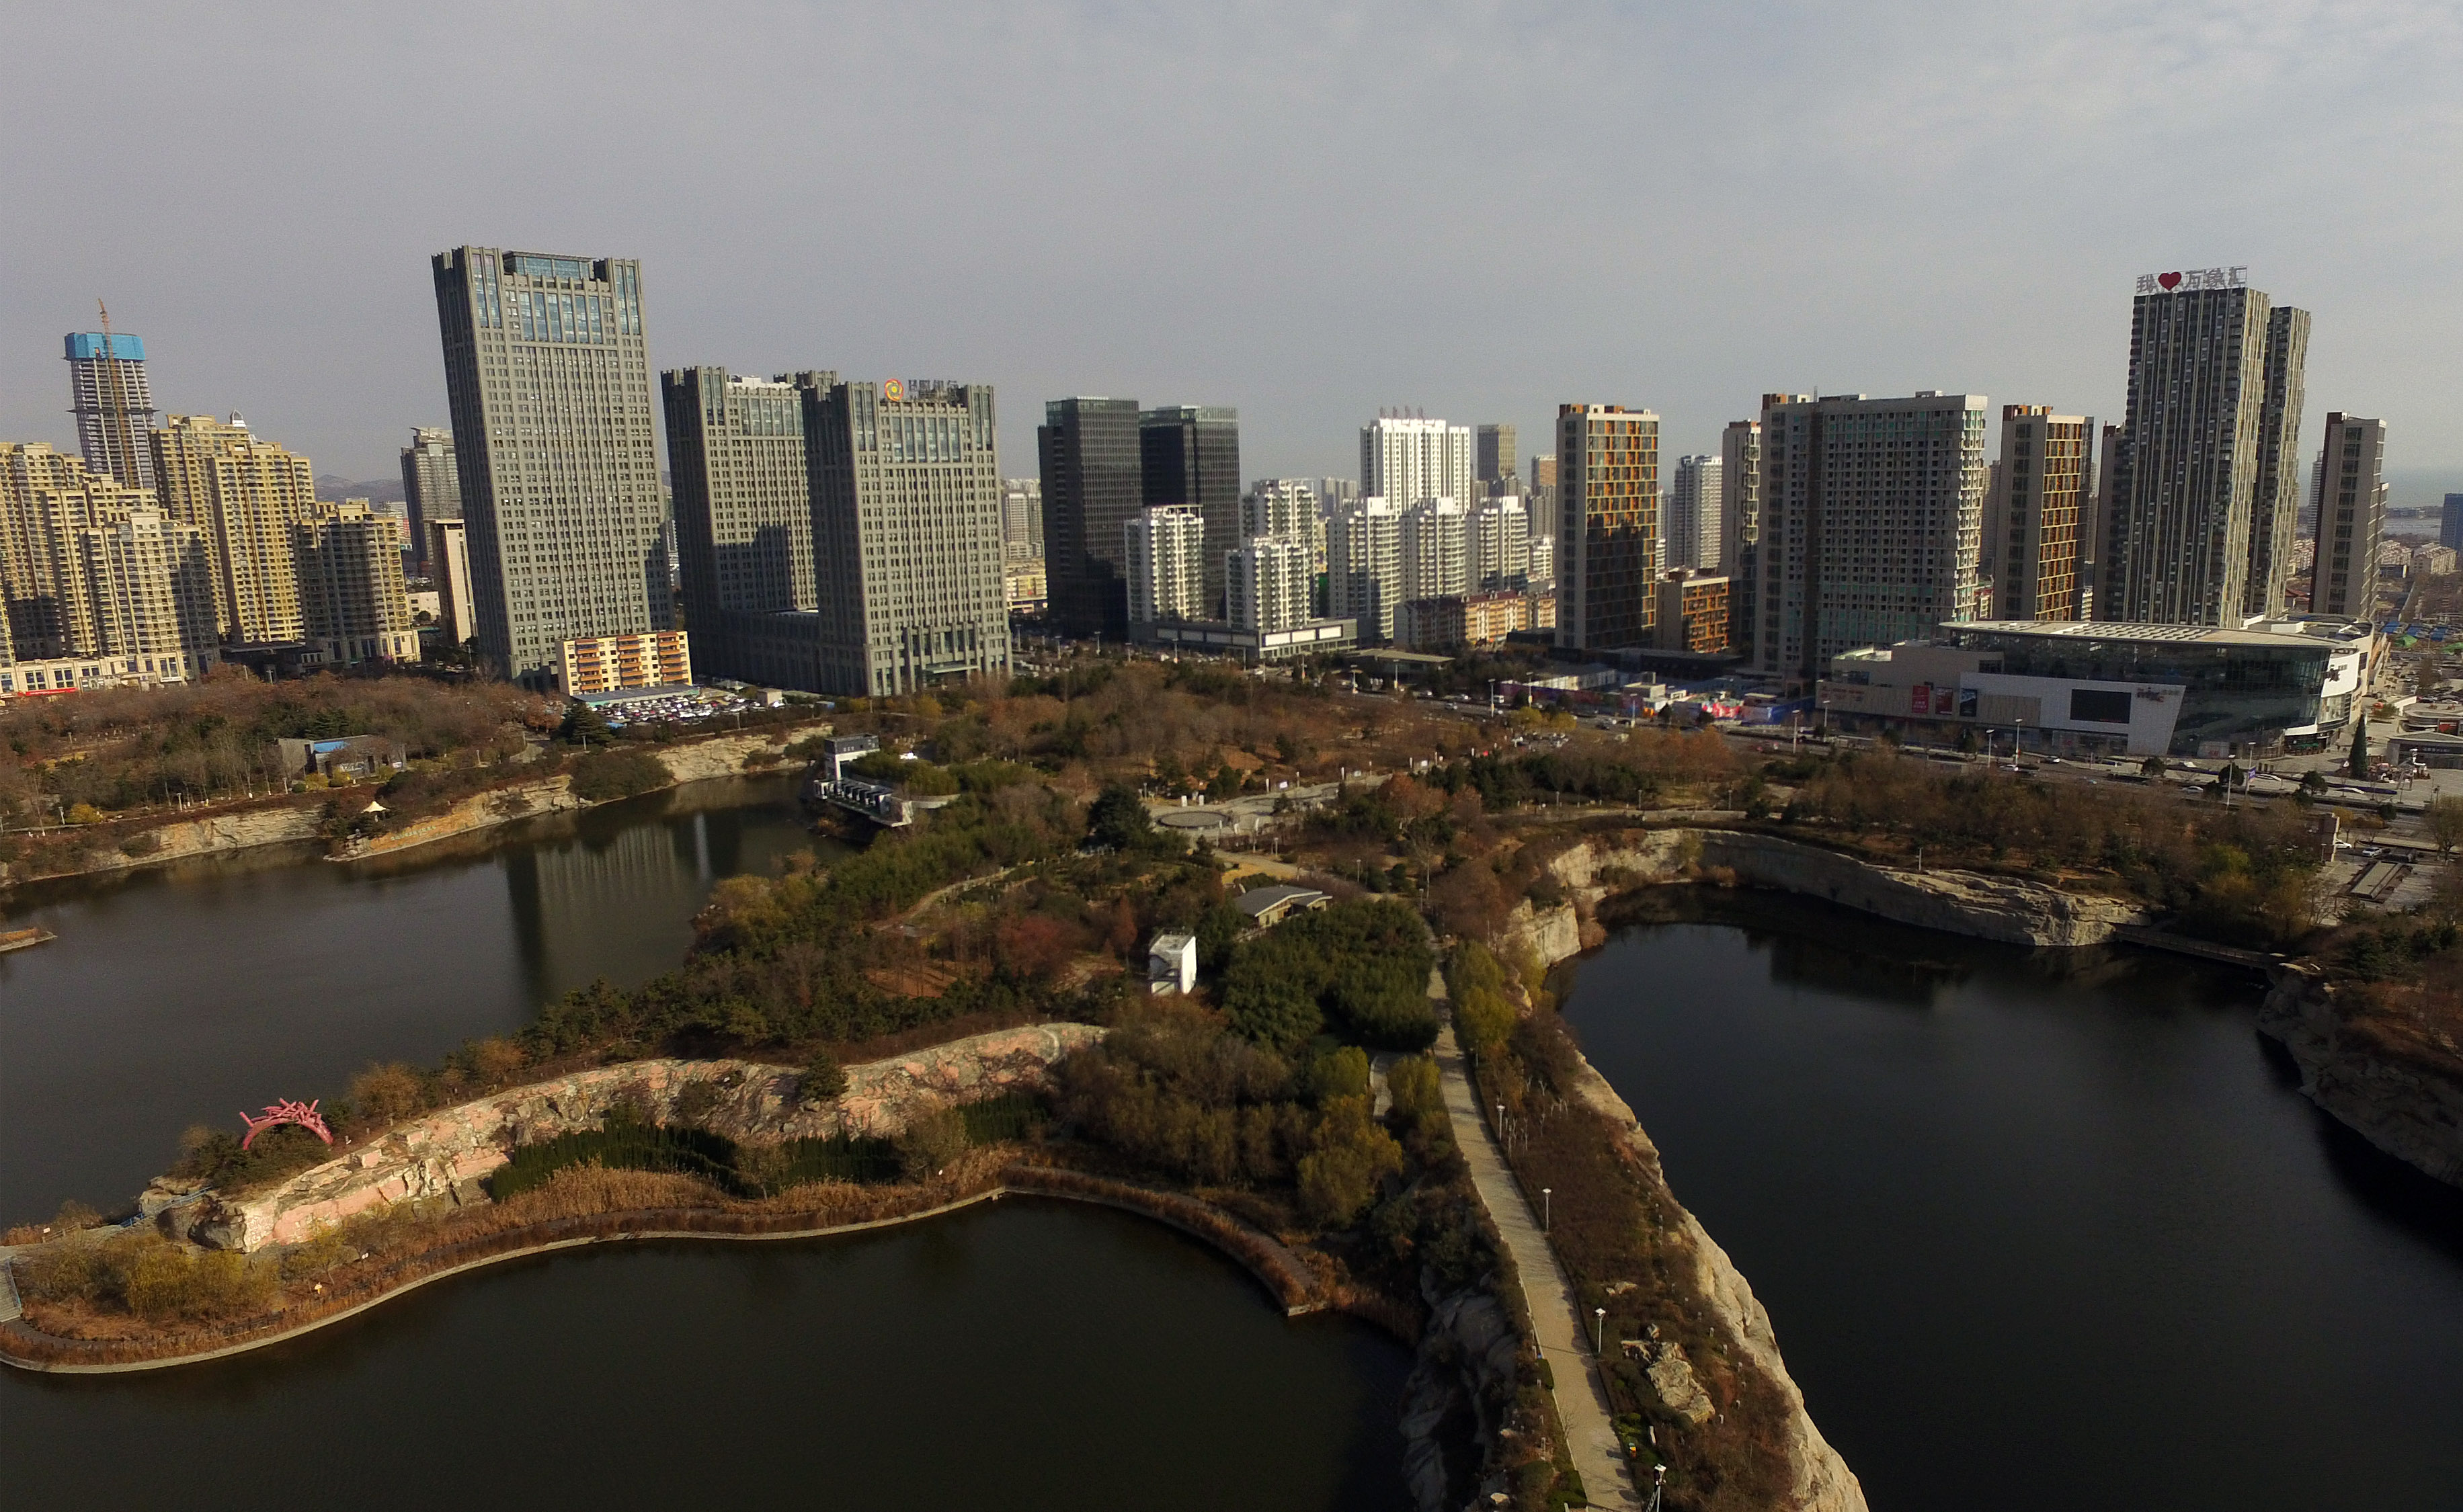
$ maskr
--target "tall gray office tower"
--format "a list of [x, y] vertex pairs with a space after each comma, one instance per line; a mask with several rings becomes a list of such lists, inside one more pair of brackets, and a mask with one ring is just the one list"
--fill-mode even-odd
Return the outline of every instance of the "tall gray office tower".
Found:
[[[1481, 484], [1491, 486], [1482, 492], [1494, 492], [1494, 486], [1515, 475], [1516, 468], [1516, 429], [1513, 423], [1490, 423], [1477, 425], [1475, 434], [1476, 477]], [[1467, 508], [1473, 502], [1463, 500]]]
[[1662, 529], [1667, 569], [1698, 569], [1717, 567], [1725, 548], [1722, 524], [1724, 462], [1722, 456], [1697, 455], [1678, 458]]
[[745, 616], [817, 609], [802, 387], [826, 389], [837, 381], [835, 373], [781, 376], [767, 382], [733, 377], [723, 367], [701, 367], [662, 372], [683, 603], [698, 673], [803, 687], [792, 670], [777, 668], [757, 650], [772, 639]]
[[2385, 425], [2382, 421], [2336, 413], [2328, 415], [2317, 475], [2318, 531], [2312, 574], [2311, 610], [2315, 614], [2363, 618], [2375, 617], [2378, 550], [2384, 523], [2387, 492], [2383, 478]]
[[1757, 665], [1754, 651], [1764, 623], [1759, 607], [1760, 572], [1759, 538], [1761, 470], [1759, 421], [1730, 421], [1722, 433], [1721, 470], [1721, 536], [1719, 572], [1730, 578], [1730, 641], [1732, 649], [1744, 654], [1748, 665]]
[[433, 267], [482, 659], [502, 675], [536, 683], [554, 680], [561, 642], [578, 637], [647, 633], [672, 622], [639, 262], [566, 257], [466, 246], [435, 256]]
[[1140, 409], [1136, 400], [1081, 397], [1047, 401], [1046, 421], [1037, 432], [1050, 616], [1056, 626], [1068, 635], [1126, 639], [1127, 617], [1123, 526], [1144, 508]]
[[2309, 318], [2304, 311], [2274, 308], [2267, 293], [2247, 287], [2242, 268], [2143, 276], [2134, 298], [2125, 415], [2114, 453], [2110, 512], [2103, 525], [2096, 615], [2113, 621], [2221, 626], [2280, 608], [2298, 508], [2295, 451]]
[[460, 484], [451, 430], [432, 427], [413, 427], [412, 444], [401, 449], [400, 458], [411, 539], [424, 566], [432, 569], [428, 548], [431, 538], [429, 527], [434, 521], [462, 518]]
[[1180, 507], [1197, 508], [1204, 522], [1202, 606], [1207, 617], [1224, 617], [1226, 554], [1239, 543], [1239, 511], [1242, 485], [1239, 471], [1237, 409], [1219, 406], [1169, 406], [1144, 411], [1141, 421], [1142, 490], [1144, 508]]
[[1756, 549], [1764, 569], [1757, 600], [1764, 626], [1754, 644], [1754, 665], [1803, 687], [1826, 674], [1828, 659], [1842, 651], [1925, 637], [1938, 624], [1978, 619], [1991, 593], [1980, 568], [1987, 475], [1984, 397], [1922, 392], [1909, 398], [1766, 396], [1760, 432], [1763, 471]]
[[887, 380], [821, 384], [822, 374], [801, 378], [813, 516], [812, 536], [819, 611], [818, 657], [821, 690], [855, 696], [911, 694], [945, 679], [1007, 673], [1012, 660], [1002, 572], [1000, 479], [992, 386]]
[[90, 472], [108, 475], [125, 486], [153, 488], [155, 480], [150, 436], [155, 423], [142, 339], [132, 334], [97, 332], [71, 334], [64, 338], [65, 356], [71, 366], [72, 407], [83, 457]]
[[2441, 518], [2440, 544], [2463, 551], [2463, 493], [2449, 493], [2443, 496]]
[[2261, 409], [2259, 465], [2253, 502], [2251, 569], [2244, 592], [2242, 614], [2247, 616], [2279, 616], [2286, 611], [2286, 585], [2291, 573], [2301, 499], [2297, 462], [2304, 396], [2305, 351], [2311, 325], [2311, 313], [2288, 306], [2270, 311], [2264, 368], [2265, 392]]

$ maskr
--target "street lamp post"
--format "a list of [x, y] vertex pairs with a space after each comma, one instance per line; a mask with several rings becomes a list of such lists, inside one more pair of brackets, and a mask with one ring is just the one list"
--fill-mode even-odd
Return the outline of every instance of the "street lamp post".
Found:
[[1603, 1353], [1603, 1328], [1605, 1313], [1604, 1307], [1597, 1307], [1595, 1311], [1595, 1357]]
[[1543, 1187], [1543, 1234], [1552, 1230], [1552, 1188]]

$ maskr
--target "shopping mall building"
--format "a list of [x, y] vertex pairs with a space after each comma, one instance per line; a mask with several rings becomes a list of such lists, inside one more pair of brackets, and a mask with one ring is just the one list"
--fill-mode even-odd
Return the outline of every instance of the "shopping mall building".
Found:
[[2365, 621], [2311, 617], [2253, 622], [2239, 628], [2102, 622], [1983, 621], [1943, 624], [1929, 639], [1849, 651], [1834, 657], [1817, 693], [1825, 717], [1851, 730], [1891, 730], [1911, 741], [1948, 745], [1989, 732], [2031, 749], [2057, 753], [2196, 756], [2252, 756], [2324, 748], [2344, 733], [2376, 666], [2376, 630]]

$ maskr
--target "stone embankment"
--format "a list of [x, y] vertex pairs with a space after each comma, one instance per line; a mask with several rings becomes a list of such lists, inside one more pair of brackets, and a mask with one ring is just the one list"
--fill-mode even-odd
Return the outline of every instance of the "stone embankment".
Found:
[[1508, 948], [1528, 944], [1550, 965], [1605, 940], [1595, 916], [1599, 905], [1613, 895], [1642, 887], [1718, 879], [1811, 896], [1891, 920], [1970, 937], [2041, 947], [2103, 944], [2123, 927], [2143, 923], [2144, 911], [2118, 898], [2067, 893], [2037, 882], [1969, 872], [1895, 870], [1776, 836], [1718, 829], [1667, 828], [1592, 837], [1551, 858], [1546, 870], [1573, 901], [1549, 910], [1519, 903], [1507, 928]]
[[[354, 860], [392, 853], [534, 815], [569, 811], [593, 806], [572, 792], [569, 776], [559, 775], [491, 789], [457, 802], [445, 812], [336, 850], [334, 859]], [[675, 785], [736, 775], [759, 769], [750, 759], [765, 751], [774, 755], [794, 735], [774, 729], [760, 733], [725, 736], [651, 749]]]
[[2441, 1180], [2463, 1187], [2463, 1078], [2388, 1055], [2351, 1031], [2335, 984], [2312, 962], [2276, 966], [2256, 1021], [2258, 1029], [2284, 1044], [2300, 1069], [2304, 1095], [2382, 1150]]
[[[1779, 1505], [1793, 1512], [1863, 1512], [1867, 1505], [1859, 1480], [1825, 1439], [1805, 1410], [1801, 1392], [1788, 1372], [1767, 1313], [1729, 1257], [1686, 1208], [1670, 1199], [1675, 1223], [1671, 1239], [1694, 1256], [1697, 1298], [1739, 1344], [1752, 1363], [1772, 1381], [1785, 1408], [1782, 1449], [1793, 1476], [1792, 1491]], [[1583, 1058], [1571, 1090], [1582, 1103], [1610, 1121], [1636, 1158], [1656, 1170], [1660, 1156], [1628, 1105]], [[1650, 1374], [1654, 1384], [1679, 1412], [1687, 1391], [1700, 1394], [1680, 1351], [1655, 1361]]]
[[393, 1202], [427, 1199], [484, 1201], [480, 1181], [508, 1161], [512, 1147], [599, 1126], [621, 1103], [648, 1120], [669, 1119], [688, 1089], [706, 1086], [692, 1121], [745, 1143], [841, 1134], [893, 1136], [918, 1116], [1003, 1092], [1043, 1087], [1056, 1061], [1101, 1036], [1092, 1026], [1057, 1023], [983, 1034], [848, 1069], [844, 1094], [811, 1106], [802, 1102], [794, 1069], [739, 1060], [648, 1060], [600, 1068], [529, 1085], [409, 1120], [344, 1154], [264, 1190], [244, 1194], [192, 1193], [157, 1182], [141, 1203], [150, 1213], [180, 1205], [177, 1222], [194, 1242], [245, 1252], [305, 1241], [321, 1227]]

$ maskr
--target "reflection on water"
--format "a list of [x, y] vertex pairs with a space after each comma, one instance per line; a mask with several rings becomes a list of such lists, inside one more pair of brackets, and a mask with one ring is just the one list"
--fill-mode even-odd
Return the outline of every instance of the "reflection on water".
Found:
[[336, 865], [303, 853], [254, 853], [28, 888], [11, 898], [11, 923], [36, 922], [58, 932], [57, 941], [0, 959], [0, 1223], [49, 1214], [65, 1196], [107, 1206], [126, 1199], [174, 1155], [180, 1130], [197, 1121], [235, 1126], [235, 1114], [278, 1097], [333, 1094], [371, 1060], [431, 1061], [467, 1038], [518, 1029], [544, 1001], [601, 975], [633, 985], [677, 964], [691, 942], [690, 919], [720, 876], [772, 871], [792, 850], [830, 848], [808, 833], [790, 778], [708, 782], [573, 815], [544, 816], [369, 862]]
[[0, 1371], [0, 1435], [13, 1504], [164, 1501], [166, 1479], [203, 1506], [258, 1501], [241, 1483], [312, 1487], [355, 1509], [425, 1509], [458, 1505], [674, 1509], [734, 1505], [993, 1508], [1023, 1512], [1153, 1506], [1228, 1512], [1403, 1512], [1398, 1406], [1409, 1351], [1347, 1317], [1287, 1320], [1253, 1279], [1214, 1252], [1159, 1224], [1101, 1209], [1010, 1199], [917, 1225], [815, 1242], [611, 1247], [512, 1263], [443, 1282], [301, 1340], [223, 1362], [143, 1375], [53, 1377]]
[[2249, 973], [2131, 949], [2036, 953], [1913, 931], [1793, 898], [1690, 891], [1684, 918], [1626, 929], [1576, 968], [1564, 1007], [1594, 1063], [1634, 1108], [1661, 1151], [1672, 1186], [1754, 1283], [1815, 1417], [1884, 1509], [2062, 1508], [2087, 1499], [2133, 1507], [2443, 1507], [2463, 1504], [2463, 1194], [2382, 1155], [2298, 1095], [2298, 1072], [2251, 1025], [2260, 986]]

